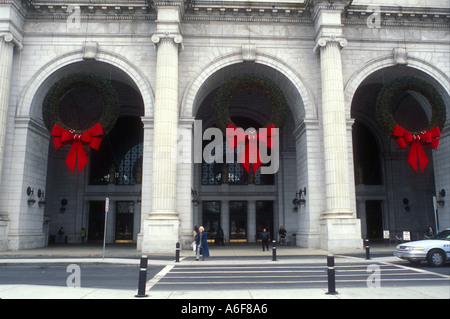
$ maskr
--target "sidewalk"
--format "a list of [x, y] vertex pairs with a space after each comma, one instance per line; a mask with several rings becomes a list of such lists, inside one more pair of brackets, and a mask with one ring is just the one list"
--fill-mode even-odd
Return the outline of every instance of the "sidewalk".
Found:
[[[209, 290], [151, 290], [147, 284], [147, 298], [136, 298], [137, 290], [104, 289], [92, 288], [74, 288], [47, 286], [17, 285], [4, 285], [0, 284], [0, 298], [5, 299], [144, 299], [184, 299], [188, 300], [215, 299], [446, 299], [450, 298], [450, 287], [428, 286], [392, 288], [341, 288], [337, 284], [336, 289], [339, 294], [335, 295], [327, 295], [327, 284], [321, 289], [290, 289], [270, 290], [252, 289], [240, 290], [230, 289], [225, 291]], [[104, 260], [102, 256], [102, 247], [95, 245], [55, 245], [40, 249], [0, 252], [0, 265], [14, 263], [56, 263], [60, 262], [69, 263], [111, 263], [140, 265], [141, 252], [136, 250], [135, 246], [113, 245], [107, 245]], [[292, 246], [277, 246], [277, 261], [272, 261], [272, 252], [262, 252], [259, 245], [248, 244], [246, 245], [229, 245], [222, 247], [210, 246], [211, 257], [201, 264], [215, 265], [264, 263], [268, 264], [297, 263], [317, 263], [318, 267], [326, 267], [326, 258], [328, 252], [317, 249], [309, 249]], [[357, 260], [362, 263], [383, 262], [387, 263], [399, 260], [392, 256], [393, 246], [375, 245], [371, 248], [371, 260], [365, 260], [365, 250], [346, 253], [347, 258], [336, 253], [336, 266], [343, 263]], [[182, 250], [180, 254], [180, 262], [175, 263], [175, 249], [173, 255], [159, 256], [148, 256], [148, 264], [167, 266], [200, 264], [194, 261], [194, 253], [190, 250]], [[150, 282], [153, 278], [147, 278]]]

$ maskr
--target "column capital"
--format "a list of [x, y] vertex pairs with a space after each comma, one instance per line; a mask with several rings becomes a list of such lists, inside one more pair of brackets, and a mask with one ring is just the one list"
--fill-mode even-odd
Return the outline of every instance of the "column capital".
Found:
[[320, 48], [325, 47], [330, 43], [337, 43], [341, 49], [348, 45], [348, 41], [344, 37], [338, 36], [324, 36], [322, 37], [321, 37], [317, 40], [313, 50], [315, 54], [319, 54], [320, 52]]
[[157, 32], [152, 35], [151, 40], [155, 45], [155, 48], [156, 46], [164, 41], [172, 43], [178, 46], [181, 51], [184, 48], [183, 43], [183, 39], [182, 35], [178, 33], [162, 32]]
[[23, 45], [22, 44], [18, 39], [14, 37], [12, 33], [8, 32], [0, 32], [0, 41], [9, 42], [10, 42], [20, 50], [23, 49]]

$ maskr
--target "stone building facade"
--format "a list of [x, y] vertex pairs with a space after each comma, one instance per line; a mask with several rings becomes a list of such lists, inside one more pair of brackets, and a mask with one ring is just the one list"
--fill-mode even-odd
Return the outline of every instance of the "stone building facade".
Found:
[[[333, 250], [362, 248], [362, 238], [381, 239], [387, 229], [392, 239], [409, 230], [413, 239], [422, 237], [428, 226], [441, 229], [450, 227], [450, 163], [449, 93], [450, 89], [449, 9], [447, 1], [399, 1], [395, 6], [384, 0], [325, 1], [321, 0], [290, 1], [170, 0], [101, 0], [0, 0], [0, 250], [16, 250], [40, 247], [59, 241], [58, 230], [64, 227], [63, 241], [81, 244], [80, 229], [86, 228], [88, 243], [104, 240], [105, 198], [110, 198], [106, 226], [106, 242], [133, 242], [145, 253], [172, 252], [178, 241], [186, 249], [192, 240], [193, 226], [204, 225], [212, 238], [220, 225], [227, 241], [255, 242], [262, 227], [268, 227], [274, 235], [282, 225], [287, 229], [287, 242], [298, 246]], [[194, 161], [198, 154], [198, 144], [209, 141], [203, 134], [209, 128], [217, 126], [217, 113], [212, 106], [220, 89], [247, 76], [263, 76], [263, 86], [280, 88], [286, 102], [285, 119], [279, 129], [279, 166], [276, 174], [247, 173], [240, 163], [220, 164]], [[65, 162], [70, 146], [55, 149], [46, 120], [44, 100], [52, 87], [79, 72], [95, 75], [105, 80], [117, 93], [120, 113], [113, 129], [104, 136], [98, 150], [85, 146], [88, 163], [82, 171], [71, 172]], [[377, 118], [377, 97], [387, 84], [406, 76], [426, 82], [443, 98], [443, 104], [436, 108], [417, 90], [406, 90], [394, 100], [391, 112], [395, 121], [411, 130], [423, 130], [439, 109], [445, 118], [437, 151], [423, 146], [429, 161], [424, 170], [415, 171], [407, 161], [409, 147], [400, 150], [395, 140], [383, 131]], [[243, 127], [263, 128], [278, 110], [264, 88], [242, 84], [225, 103], [233, 122]], [[91, 127], [102, 117], [102, 99], [87, 87], [74, 87], [61, 98], [58, 118], [69, 126]]]

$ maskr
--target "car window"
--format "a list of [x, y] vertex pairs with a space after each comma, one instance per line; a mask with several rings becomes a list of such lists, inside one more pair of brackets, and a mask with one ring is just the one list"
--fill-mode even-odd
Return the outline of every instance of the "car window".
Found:
[[450, 230], [445, 230], [447, 231], [443, 231], [436, 235], [436, 239], [445, 240], [450, 240]]

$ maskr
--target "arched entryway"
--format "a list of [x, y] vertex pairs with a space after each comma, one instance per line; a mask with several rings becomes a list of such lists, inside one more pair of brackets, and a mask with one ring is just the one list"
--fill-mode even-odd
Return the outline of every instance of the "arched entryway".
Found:
[[[98, 151], [85, 146], [89, 163], [80, 171], [71, 172], [65, 161], [70, 149], [70, 145], [56, 149], [48, 131], [41, 135], [46, 141], [42, 154], [46, 164], [46, 170], [42, 170], [44, 184], [46, 205], [44, 209], [44, 229], [45, 237], [50, 239], [50, 243], [58, 241], [57, 231], [63, 226], [65, 232], [63, 241], [69, 243], [82, 243], [81, 228], [86, 229], [86, 237], [83, 243], [103, 241], [105, 213], [105, 198], [109, 197], [110, 203], [108, 214], [106, 243], [124, 242], [135, 243], [141, 227], [141, 195], [144, 149], [143, 151], [144, 138], [142, 118], [145, 114], [145, 99], [141, 93], [142, 88], [132, 78], [133, 74], [124, 72], [120, 67], [104, 62], [93, 60], [81, 60], [61, 67], [56, 70], [41, 83], [33, 99], [31, 112], [37, 112], [42, 109], [42, 100], [52, 86], [62, 79], [81, 72], [97, 76], [109, 83], [117, 94], [119, 107], [119, 115], [111, 130], [102, 139]], [[102, 99], [96, 92], [84, 87], [68, 90], [60, 102], [58, 111], [62, 122], [75, 129], [90, 127], [97, 122], [103, 111]]]
[[[362, 236], [371, 239], [383, 239], [383, 231], [389, 231], [390, 238], [401, 237], [404, 231], [409, 231], [413, 239], [423, 238], [423, 234], [428, 226], [436, 227], [435, 213], [436, 205], [433, 198], [436, 194], [439, 186], [448, 182], [439, 173], [440, 164], [439, 153], [448, 151], [448, 134], [445, 128], [441, 138], [441, 142], [437, 151], [433, 151], [428, 146], [424, 148], [429, 161], [423, 172], [414, 170], [408, 163], [408, 157], [409, 147], [400, 150], [396, 142], [388, 136], [381, 128], [376, 115], [376, 100], [383, 87], [391, 81], [406, 76], [417, 78], [433, 85], [448, 104], [447, 94], [438, 81], [429, 74], [412, 67], [401, 65], [383, 67], [363, 79], [354, 94], [351, 104], [351, 116], [355, 121], [353, 128], [353, 152], [357, 209], [358, 217], [361, 218]], [[393, 100], [391, 112], [396, 122], [409, 131], [419, 131], [426, 128], [431, 118], [431, 108], [426, 98], [416, 91], [408, 90], [399, 95]]]
[[[201, 124], [202, 132], [217, 125], [214, 119], [213, 101], [219, 89], [228, 81], [248, 76], [263, 76], [267, 82], [276, 84], [284, 94], [288, 105], [286, 121], [279, 131], [279, 168], [275, 174], [261, 174], [259, 169], [255, 172], [247, 172], [240, 163], [195, 163], [193, 169], [193, 189], [199, 198], [199, 205], [193, 207], [193, 226], [203, 225], [209, 233], [210, 238], [215, 238], [217, 228], [222, 227], [227, 241], [238, 242], [254, 242], [259, 240], [259, 235], [264, 227], [269, 229], [276, 240], [279, 226], [286, 226], [288, 233], [288, 239], [291, 244], [297, 244], [296, 236], [299, 231], [300, 213], [304, 219], [306, 208], [294, 209], [292, 200], [298, 188], [297, 184], [307, 185], [307, 172], [298, 172], [296, 148], [298, 141], [294, 133], [296, 125], [302, 122], [306, 112], [299, 91], [287, 76], [270, 67], [256, 63], [234, 63], [213, 73], [201, 84], [196, 96], [192, 111], [197, 123]], [[238, 89], [228, 101], [228, 111], [233, 122], [244, 129], [252, 127], [258, 129], [266, 126], [271, 117], [272, 105], [266, 93], [253, 87]], [[236, 152], [236, 150], [228, 150], [224, 139], [222, 152]], [[205, 147], [210, 141], [203, 141]]]

